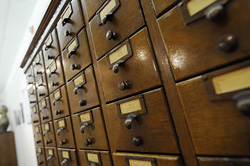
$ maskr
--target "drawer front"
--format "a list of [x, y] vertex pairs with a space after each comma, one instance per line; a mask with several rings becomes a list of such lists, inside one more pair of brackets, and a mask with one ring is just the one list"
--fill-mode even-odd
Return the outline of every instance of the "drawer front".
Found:
[[37, 76], [37, 74], [42, 74], [44, 72], [45, 68], [43, 56], [43, 52], [41, 51], [40, 50], [36, 56], [33, 61], [33, 65], [35, 76], [36, 78]]
[[49, 97], [46, 97], [46, 98], [40, 101], [39, 103], [40, 115], [42, 124], [43, 123], [47, 122], [52, 120], [52, 118], [50, 106], [50, 102]]
[[63, 86], [50, 95], [51, 108], [52, 110], [53, 119], [56, 119], [64, 117], [70, 115], [68, 103], [68, 98], [66, 93], [66, 89], [65, 86]]
[[83, 150], [79, 150], [79, 158], [80, 166], [91, 165], [96, 165], [107, 166], [111, 166], [113, 165], [112, 162], [111, 158], [110, 153], [109, 151], [99, 151]]
[[138, 165], [145, 166], [168, 166], [166, 165], [173, 166], [184, 166], [182, 158], [179, 156], [162, 155], [148, 154], [142, 154], [124, 153], [113, 153], [113, 160], [115, 165], [120, 166], [140, 166]]
[[38, 126], [33, 126], [33, 130], [35, 145], [38, 146], [43, 146], [43, 141], [42, 132], [41, 125], [36, 125]]
[[54, 131], [54, 127], [52, 122], [48, 122], [50, 123], [46, 123], [42, 124], [43, 134], [44, 141], [44, 145], [47, 147], [56, 147], [56, 144]]
[[46, 71], [47, 72], [48, 86], [50, 94], [56, 89], [62, 85], [65, 84], [64, 78], [62, 65], [61, 62], [61, 56], [58, 56], [57, 59], [52, 62], [49, 66]]
[[217, 157], [198, 157], [198, 161], [200, 166], [246, 166], [250, 165], [250, 159], [248, 158], [225, 158], [219, 157], [221, 158]]
[[40, 101], [46, 97], [47, 95], [48, 97], [48, 88], [46, 78], [44, 71], [43, 73], [39, 74], [36, 75], [36, 85], [37, 93], [38, 101]]
[[81, 2], [83, 7], [84, 5], [83, 3], [85, 2], [85, 4], [86, 7], [88, 20], [90, 20], [91, 16], [92, 18], [96, 12], [102, 5], [105, 1], [107, 2], [107, 0], [83, 0]]
[[35, 80], [34, 75], [33, 66], [31, 65], [25, 74], [26, 76], [27, 83], [28, 85], [31, 84], [35, 84]]
[[67, 44], [80, 30], [84, 25], [82, 14], [78, 0], [72, 0], [67, 6], [61, 16], [59, 21], [58, 22], [57, 26], [58, 34], [59, 41], [62, 51]]
[[59, 160], [59, 164], [65, 166], [78, 166], [77, 159], [76, 155], [77, 157], [76, 150], [74, 149], [64, 149], [58, 148], [58, 154]]
[[57, 120], [54, 121], [55, 132], [57, 144], [57, 148], [58, 147], [75, 148], [75, 144], [74, 139], [72, 128], [71, 119], [70, 117], [67, 117]]
[[37, 105], [36, 104], [32, 104], [30, 108], [31, 108], [31, 115], [32, 125], [35, 125], [40, 124], [40, 116]]
[[87, 41], [85, 29], [84, 29], [74, 38], [73, 39], [62, 53], [62, 57], [64, 68], [65, 76], [67, 81], [72, 78], [72, 77], [91, 64], [90, 54], [89, 52], [88, 43]]
[[60, 51], [58, 41], [56, 30], [55, 28], [47, 37], [44, 43], [43, 48], [43, 52], [45, 64], [45, 67], [48, 67], [50, 63], [52, 63], [53, 60], [57, 58], [56, 57], [60, 54]]
[[59, 163], [58, 157], [57, 150], [56, 148], [51, 148], [47, 147], [46, 146], [45, 151], [47, 158], [46, 157], [47, 162], [47, 166], [60, 166]]
[[107, 150], [109, 149], [104, 125], [103, 118], [100, 108], [96, 108], [91, 110], [85, 111], [81, 113], [75, 114], [72, 118], [74, 129], [75, 136], [77, 148], [90, 149], [94, 149]]
[[45, 157], [46, 159], [44, 148], [39, 146], [36, 147], [37, 161], [37, 165], [40, 166], [46, 166], [46, 161]]
[[[148, 89], [161, 85], [161, 83], [154, 58], [153, 52], [152, 52], [146, 29], [145, 28], [139, 32], [126, 41], [110, 52], [104, 57], [98, 61], [98, 65], [103, 87], [104, 95], [107, 101], [109, 101], [123, 97]], [[142, 56], [142, 51], [143, 49], [143, 59]]]
[[250, 74], [250, 61], [246, 61], [246, 62], [232, 66], [207, 74], [177, 84], [178, 91], [185, 114], [196, 153], [199, 155], [209, 155], [213, 156], [217, 155], [234, 156], [250, 156], [250, 127], [249, 129], [250, 121], [249, 117], [244, 114], [249, 114], [249, 107], [250, 95], [249, 88], [245, 88], [242, 84], [250, 88], [250, 83], [248, 75]]
[[[249, 2], [244, 0], [239, 0], [230, 2], [224, 7], [223, 14], [214, 21], [204, 18], [197, 20], [193, 20], [194, 22], [187, 25], [186, 26], [181, 15], [180, 11], [177, 7], [162, 16], [159, 20], [159, 24], [163, 38], [164, 38], [166, 49], [168, 53], [167, 55], [170, 61], [175, 78], [177, 81], [220, 67], [242, 59], [248, 57], [250, 54], [249, 40], [250, 32], [247, 28], [250, 26], [249, 7]], [[192, 17], [196, 17], [195, 13]]]
[[154, 7], [156, 15], [157, 16], [158, 16], [165, 11], [170, 8], [174, 5], [179, 1], [181, 0], [152, 0]]
[[35, 103], [37, 100], [37, 95], [36, 97], [37, 92], [36, 94], [36, 89], [35, 85], [29, 84], [27, 87], [28, 92], [28, 96], [30, 103]]
[[67, 87], [69, 99], [71, 114], [76, 113], [86, 109], [94, 107], [99, 105], [99, 101], [97, 91], [95, 79], [93, 73], [93, 69], [91, 65], [89, 68], [88, 68], [84, 71], [80, 73], [75, 77], [73, 78], [71, 82], [67, 83]]
[[110, 127], [113, 135], [112, 139], [116, 150], [123, 151], [144, 152], [167, 153], [179, 153], [179, 149], [174, 129], [172, 125], [172, 121], [166, 103], [164, 94], [163, 89], [158, 89], [152, 91], [119, 101], [109, 104], [106, 107]]
[[[90, 27], [91, 31], [97, 59], [99, 58], [110, 50], [122, 41], [127, 38], [142, 27], [144, 24], [143, 18], [140, 9], [139, 5], [137, 0], [132, 0], [128, 1], [124, 0], [111, 0], [110, 3], [116, 2], [116, 4], [120, 4], [116, 10], [114, 11], [112, 15], [106, 16], [107, 19], [102, 19], [105, 18], [105, 11], [109, 10], [110, 5], [109, 3], [105, 4], [100, 9], [97, 15], [92, 19], [90, 23]], [[105, 24], [100, 22], [106, 22], [102, 20], [104, 20], [108, 21]], [[114, 8], [116, 7], [112, 8], [110, 9], [116, 9]]]

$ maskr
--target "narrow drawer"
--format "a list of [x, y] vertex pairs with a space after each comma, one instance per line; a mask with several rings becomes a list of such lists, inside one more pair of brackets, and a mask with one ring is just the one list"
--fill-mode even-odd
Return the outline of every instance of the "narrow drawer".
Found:
[[40, 166], [46, 166], [46, 157], [44, 147], [38, 146], [36, 146], [37, 161], [37, 165]]
[[43, 141], [42, 132], [41, 125], [36, 125], [38, 126], [33, 126], [34, 141], [36, 146], [43, 146]]
[[107, 150], [109, 149], [108, 144], [103, 118], [100, 108], [99, 107], [94, 109], [85, 111], [74, 115], [72, 118], [75, 136], [75, 137], [77, 148], [88, 149], [92, 149]]
[[154, 8], [156, 15], [157, 16], [158, 16], [165, 11], [174, 5], [179, 1], [181, 0], [152, 0]]
[[67, 45], [65, 50], [62, 53], [62, 58], [64, 67], [64, 71], [67, 82], [68, 81], [74, 76], [82, 70], [91, 64], [91, 60], [89, 50], [85, 29], [83, 29], [79, 34], [75, 36], [71, 42]]
[[51, 62], [52, 64], [53, 59], [57, 59], [56, 58], [60, 53], [60, 51], [58, 41], [56, 30], [55, 28], [47, 37], [44, 43], [43, 47], [42, 51], [43, 50], [44, 59], [45, 63], [45, 67], [48, 67]]
[[28, 70], [27, 70], [25, 74], [26, 76], [26, 80], [28, 85], [31, 84], [35, 84], [34, 72], [33, 67], [32, 65], [31, 65]]
[[98, 61], [98, 66], [102, 82], [102, 85], [106, 101], [109, 101], [137, 93], [151, 88], [156, 87], [161, 85], [161, 80], [160, 80], [154, 57], [148, 37], [146, 27], [133, 36], [109, 52], [108, 54]]
[[59, 160], [59, 164], [65, 166], [78, 166], [77, 158], [76, 149], [66, 149], [58, 148], [58, 154]]
[[58, 56], [49, 66], [46, 71], [47, 72], [47, 76], [49, 92], [50, 94], [56, 89], [62, 85], [65, 84], [62, 65], [61, 58], [61, 56]]
[[47, 157], [46, 161], [47, 159], [47, 166], [60, 166], [59, 163], [57, 151], [57, 149], [52, 147], [47, 147], [46, 146], [45, 151]]
[[112, 140], [116, 151], [146, 152], [159, 153], [168, 153], [175, 154], [179, 153], [179, 149], [177, 140], [175, 132], [166, 102], [166, 99], [162, 88], [155, 90], [138, 95], [125, 99], [106, 105], [106, 109], [109, 123], [108, 124], [112, 132]]
[[82, 14], [79, 2], [78, 0], [72, 0], [67, 6], [61, 16], [59, 22], [58, 20], [57, 26], [59, 41], [61, 49], [62, 51], [68, 43], [80, 30], [84, 25]]
[[37, 104], [31, 104], [31, 108], [30, 106], [31, 110], [31, 115], [32, 125], [35, 125], [40, 124], [40, 114], [39, 113]]
[[102, 6], [94, 17], [90, 22], [90, 27], [93, 41], [95, 49], [96, 57], [98, 59], [114, 47], [134, 33], [140, 29], [144, 24], [142, 14], [140, 10], [140, 7], [137, 0], [132, 0], [128, 1], [124, 0], [110, 0]]
[[179, 156], [162, 155], [150, 154], [144, 154], [126, 153], [113, 153], [113, 160], [115, 165], [120, 166], [135, 166], [139, 165], [146, 166], [184, 166], [182, 158]]
[[43, 52], [40, 50], [35, 57], [33, 61], [33, 66], [36, 79], [37, 77], [38, 74], [42, 74], [45, 70], [45, 68], [43, 56]]
[[74, 148], [75, 148], [75, 144], [74, 139], [72, 128], [71, 119], [70, 117], [67, 117], [57, 120], [54, 121], [55, 132], [57, 144], [57, 147]]
[[218, 155], [223, 156], [250, 156], [250, 116], [250, 106], [250, 81], [248, 76], [250, 75], [250, 60], [242, 63], [238, 64], [197, 77], [177, 84], [178, 91], [185, 114], [196, 153], [199, 155], [209, 155], [214, 156]]
[[56, 147], [56, 143], [54, 131], [54, 127], [52, 122], [50, 122], [42, 124], [43, 134], [44, 141], [44, 145], [47, 147]]
[[66, 92], [66, 88], [67, 87], [63, 86], [62, 87], [58, 89], [50, 95], [51, 108], [52, 110], [53, 119], [56, 119], [64, 117], [70, 115], [68, 103], [68, 98]]
[[250, 165], [250, 159], [248, 158], [230, 158], [214, 157], [198, 157], [198, 161], [200, 166], [246, 166]]
[[94, 16], [94, 15], [97, 11], [102, 5], [105, 1], [107, 2], [108, 0], [81, 0], [82, 6], [84, 6], [84, 2], [86, 7], [88, 20], [89, 22], [90, 18]]
[[111, 158], [110, 153], [109, 151], [100, 151], [84, 150], [79, 150], [79, 158], [80, 166], [91, 165], [96, 165], [107, 166], [111, 166], [113, 165], [112, 162]]
[[46, 97], [47, 95], [48, 97], [48, 88], [46, 79], [45, 72], [42, 72], [36, 75], [36, 85], [37, 93], [38, 101], [40, 101]]
[[91, 65], [90, 67], [85, 70], [81, 72], [69, 82], [67, 83], [67, 87], [69, 99], [71, 114], [75, 113], [94, 107], [99, 105], [99, 100], [97, 92], [96, 84], [93, 72], [93, 69]]
[[37, 100], [37, 95], [36, 97], [37, 92], [36, 94], [36, 89], [35, 85], [31, 84], [30, 83], [27, 87], [28, 92], [28, 96], [30, 103], [35, 103]]
[[39, 104], [40, 115], [41, 119], [41, 123], [44, 123], [52, 120], [51, 110], [50, 106], [50, 102], [49, 97], [46, 97], [46, 98], [40, 101]]
[[[249, 2], [244, 0], [231, 1], [224, 5], [220, 5], [220, 1], [223, 3], [227, 1], [217, 0], [211, 4], [211, 1], [207, 1], [203, 3], [205, 1], [186, 1], [182, 6], [180, 11], [177, 7], [160, 17], [158, 21], [165, 44], [168, 56], [176, 81], [182, 80], [222, 66], [224, 66], [243, 59], [249, 57], [250, 53], [249, 40], [250, 32], [248, 27], [250, 27]], [[212, 17], [215, 12], [221, 13], [218, 9], [222, 10], [221, 15]], [[197, 9], [194, 5], [203, 7], [202, 11]], [[187, 13], [191, 12], [191, 16]], [[190, 5], [189, 9], [186, 7]], [[211, 13], [206, 15], [205, 13]], [[181, 11], [183, 11], [181, 15]]]

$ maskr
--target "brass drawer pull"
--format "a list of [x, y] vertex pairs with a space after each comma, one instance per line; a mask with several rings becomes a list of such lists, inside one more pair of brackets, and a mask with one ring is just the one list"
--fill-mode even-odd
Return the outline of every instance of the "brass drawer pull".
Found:
[[72, 34], [72, 32], [68, 30], [65, 30], [64, 35], [67, 36], [71, 36]]
[[243, 115], [250, 116], [250, 91], [244, 91], [242, 92], [241, 92], [235, 95], [234, 98], [237, 102], [237, 107]]
[[67, 58], [69, 58], [70, 60], [71, 56], [75, 53], [75, 51], [71, 51], [67, 53]]
[[60, 143], [61, 145], [65, 145], [66, 144], [66, 140], [60, 140]]
[[62, 114], [62, 111], [61, 110], [57, 110], [55, 111], [56, 115]]
[[57, 135], [60, 136], [60, 132], [64, 130], [66, 128], [60, 127], [57, 131]]
[[49, 130], [47, 130], [43, 132], [43, 136], [45, 136], [45, 134], [49, 132]]
[[231, 34], [226, 34], [219, 38], [218, 42], [218, 46], [221, 51], [227, 52], [231, 52], [237, 49], [238, 45], [238, 40], [236, 36]]
[[46, 140], [46, 145], [50, 144], [52, 142], [50, 140]]
[[54, 59], [56, 58], [53, 56], [48, 55], [47, 59], [49, 60]]
[[78, 89], [82, 89], [83, 87], [83, 85], [79, 86], [76, 86], [73, 91], [75, 95], [76, 94], [77, 96], [77, 91]]
[[142, 138], [140, 137], [134, 137], [133, 140], [133, 144], [136, 146], [140, 146], [142, 143]]
[[55, 107], [55, 102], [60, 101], [60, 98], [56, 98], [58, 99], [54, 99], [52, 103]]
[[93, 143], [92, 140], [88, 138], [88, 140], [87, 138], [84, 142], [86, 146], [88, 146], [92, 144]]
[[65, 158], [61, 163], [61, 166], [64, 166], [69, 160]]
[[137, 117], [135, 114], [129, 114], [126, 120], [125, 121], [125, 126], [127, 129], [131, 129], [132, 128], [132, 124], [133, 120]]
[[84, 133], [84, 129], [89, 125], [88, 123], [84, 123], [81, 127], [80, 129], [81, 133]]
[[51, 86], [53, 87], [58, 86], [59, 83], [57, 82], [51, 82]]
[[80, 65], [75, 64], [71, 64], [70, 66], [71, 70], [79, 70], [80, 69]]
[[113, 32], [110, 30], [106, 33], [106, 39], [109, 40], [114, 40], [117, 35], [117, 34]]
[[121, 81], [118, 83], [118, 87], [120, 90], [124, 90], [129, 88], [129, 86], [130, 82], [126, 81]]

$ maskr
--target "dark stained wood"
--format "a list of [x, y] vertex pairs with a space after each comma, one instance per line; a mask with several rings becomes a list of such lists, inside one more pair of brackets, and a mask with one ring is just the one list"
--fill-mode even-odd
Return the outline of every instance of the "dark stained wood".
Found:
[[[42, 123], [48, 122], [52, 120], [52, 117], [51, 110], [49, 97], [44, 98], [46, 99], [40, 101], [39, 103], [39, 107], [41, 122]], [[42, 102], [43, 104], [45, 100], [46, 106], [42, 107]]]
[[167, 97], [173, 119], [173, 120], [179, 141], [181, 149], [181, 150], [185, 163], [186, 166], [196, 166], [198, 165], [195, 154], [192, 142], [189, 131], [187, 126], [186, 121], [183, 110], [181, 106], [178, 94], [170, 67], [168, 60], [166, 57], [166, 51], [164, 47], [164, 45], [161, 39], [161, 35], [159, 31], [159, 27], [157, 25], [157, 21], [155, 17], [154, 18], [154, 13], [150, 0], [142, 0], [141, 3], [145, 17], [146, 23], [148, 27], [153, 46], [158, 64], [161, 72], [161, 76], [164, 84], [165, 92], [167, 93]]
[[179, 1], [181, 0], [152, 0], [154, 7], [156, 15], [156, 16], [160, 16], [158, 15], [164, 12], [164, 11], [168, 9]]
[[[64, 117], [66, 118], [59, 119], [54, 121], [55, 136], [56, 136], [57, 147], [66, 148], [75, 148], [75, 142], [74, 138], [72, 125], [71, 121], [71, 117]], [[58, 135], [57, 131], [59, 130], [59, 126], [58, 121], [61, 121], [59, 120], [64, 120], [65, 124], [65, 127]], [[66, 144], [62, 144], [59, 142], [63, 140], [66, 140]]]
[[117, 166], [128, 166], [127, 163], [126, 158], [128, 159], [132, 158], [131, 159], [143, 161], [149, 161], [146, 159], [155, 159], [157, 164], [157, 166], [184, 166], [182, 159], [180, 156], [162, 155], [149, 154], [145, 154], [127, 153], [113, 153], [114, 165]]
[[[96, 85], [95, 79], [93, 74], [93, 70], [92, 65], [85, 70], [77, 75], [77, 76], [73, 78], [71, 82], [67, 83], [67, 88], [69, 99], [71, 114], [75, 113], [91, 108], [99, 105], [100, 104], [99, 102]], [[77, 94], [74, 93], [74, 89], [76, 86], [74, 85], [74, 81], [77, 77], [81, 75], [82, 73], [84, 78], [85, 77], [86, 82], [83, 86], [83, 87], [78, 89], [77, 92]], [[80, 106], [79, 102], [80, 100], [84, 100], [86, 101], [86, 105]]]
[[[68, 43], [80, 30], [84, 25], [83, 19], [82, 17], [81, 8], [78, 0], [72, 0], [69, 4], [71, 7], [72, 5], [72, 13], [70, 17], [68, 22], [64, 25], [62, 24], [62, 20], [61, 18], [59, 19], [57, 24], [58, 36], [61, 50], [63, 50]], [[65, 31], [69, 31], [71, 33], [69, 36], [65, 36]]]
[[[114, 73], [111, 68], [107, 63], [106, 56], [98, 61], [98, 66], [102, 82], [102, 85], [104, 93], [105, 99], [107, 102], [134, 94], [148, 89], [154, 88], [161, 85], [161, 81], [159, 75], [154, 58], [154, 57], [148, 37], [146, 28], [144, 28], [129, 39], [132, 49], [132, 56], [123, 63], [119, 65], [118, 73]], [[118, 89], [118, 83], [121, 81], [125, 81], [130, 82], [128, 89], [122, 90]]]
[[109, 151], [99, 151], [83, 150], [79, 150], [78, 153], [80, 166], [91, 165], [92, 163], [93, 162], [88, 162], [87, 155], [87, 153], [99, 153], [98, 155], [100, 156], [101, 164], [103, 166], [112, 166], [112, 162], [111, 158], [110, 153]]
[[[132, 0], [128, 1], [124, 0], [120, 0], [120, 6], [112, 15], [110, 20], [105, 24], [100, 26], [99, 23], [99, 18], [97, 15], [91, 20], [89, 25], [91, 30], [92, 40], [93, 38], [93, 44], [97, 59], [104, 55], [106, 53], [121, 42], [122, 41], [127, 38], [142, 27], [144, 23], [141, 11], [137, 0]], [[110, 40], [106, 39], [106, 34], [109, 30], [117, 34], [116, 38], [114, 40]]]
[[[179, 148], [177, 140], [174, 129], [172, 125], [172, 121], [165, 101], [165, 97], [162, 89], [159, 89], [142, 94], [143, 96], [147, 113], [139, 115], [133, 120], [131, 129], [127, 129], [124, 124], [127, 116], [123, 117], [119, 117], [119, 113], [117, 107], [116, 102], [107, 105], [107, 109], [108, 119], [112, 129], [113, 133], [112, 141], [113, 141], [115, 145], [115, 149], [120, 151], [143, 152], [160, 153], [164, 153], [179, 154]], [[133, 137], [141, 137], [142, 141], [142, 145], [136, 146], [133, 143]]]
[[[62, 61], [63, 63], [65, 76], [67, 81], [68, 81], [74, 76], [82, 70], [84, 69], [91, 64], [91, 60], [89, 51], [88, 44], [86, 36], [86, 32], [85, 29], [83, 29], [68, 45], [64, 51], [62, 53]], [[76, 50], [70, 58], [67, 57], [68, 51], [69, 50], [67, 50], [69, 46], [75, 39], [78, 43], [78, 47]], [[71, 65], [74, 64], [78, 66], [78, 69], [72, 70]]]
[[[60, 50], [58, 41], [58, 37], [56, 31], [56, 29], [54, 29], [47, 37], [45, 40], [45, 41], [50, 37], [52, 40], [51, 46], [47, 49], [45, 43], [43, 43], [43, 47], [42, 47], [45, 64], [45, 67], [48, 67], [53, 60], [54, 59], [56, 59], [56, 57], [60, 54]], [[51, 57], [52, 59], [50, 59]]]
[[184, 109], [190, 131], [195, 148], [197, 154], [202, 155], [215, 155], [238, 156], [250, 156], [250, 127], [249, 129], [250, 122], [249, 117], [242, 115], [236, 106], [236, 102], [232, 101], [221, 101], [213, 102], [208, 99], [206, 88], [203, 80], [201, 76], [182, 82], [177, 85], [182, 104]]
[[[46, 70], [48, 83], [49, 92], [50, 94], [59, 87], [63, 85], [64, 84], [65, 84], [64, 76], [63, 71], [62, 63], [61, 60], [61, 56], [58, 56], [57, 59], [56, 59], [52, 62], [50, 66], [48, 66]], [[56, 70], [55, 72], [51, 74], [50, 69], [51, 65], [56, 65]], [[53, 86], [52, 85], [53, 83], [57, 84]], [[52, 74], [51, 75], [51, 76], [48, 75]]]
[[[55, 136], [54, 127], [52, 122], [48, 122], [50, 123], [46, 123], [42, 124], [42, 128], [43, 134], [42, 132], [43, 136], [44, 144], [46, 147], [56, 147], [56, 143]], [[45, 125], [49, 125], [49, 129], [47, 132], [47, 127], [45, 131]]]
[[31, 117], [32, 125], [35, 125], [40, 124], [40, 115], [39, 110], [37, 104], [31, 104], [30, 107], [31, 105], [30, 109], [31, 107]]
[[43, 146], [44, 145], [43, 142], [43, 135], [42, 137], [43, 132], [41, 126], [42, 125], [35, 125], [37, 126], [33, 126], [33, 130], [34, 140], [34, 144], [37, 146]]
[[250, 159], [248, 158], [231, 158], [215, 157], [198, 157], [198, 161], [200, 165], [201, 166], [235, 166], [233, 165], [240, 166], [246, 166], [250, 165]]
[[[48, 88], [46, 79], [45, 72], [40, 73], [42, 74], [37, 74], [36, 77], [36, 85], [37, 95], [38, 101], [39, 101], [43, 100], [47, 95], [48, 97], [49, 92], [48, 94]], [[42, 83], [43, 84], [39, 84], [40, 80]]]
[[[159, 20], [159, 24], [161, 29], [162, 35], [164, 39], [168, 57], [176, 80], [179, 81], [202, 73], [243, 59], [249, 57], [250, 53], [249, 40], [250, 33], [248, 29], [250, 25], [250, 17], [238, 17], [241, 16], [245, 16], [249, 14], [249, 2], [244, 0], [229, 2], [225, 7], [223, 15], [215, 21], [212, 21], [204, 18], [188, 25], [185, 25], [180, 12], [177, 7], [162, 16]], [[232, 52], [223, 52], [218, 47], [218, 39], [226, 34], [230, 34], [235, 35], [238, 39], [238, 49]]]
[[[80, 118], [81, 115], [86, 113], [86, 112], [86, 111], [80, 113], [76, 114], [72, 117], [74, 131], [76, 143], [78, 149], [89, 149], [108, 150], [109, 148], [104, 124], [103, 119], [100, 108], [96, 108], [89, 111], [91, 112], [87, 112], [88, 113], [92, 114], [93, 120], [93, 122], [88, 125], [84, 130], [84, 133], [82, 133], [80, 129], [81, 127], [84, 123], [81, 123]], [[91, 139], [92, 142], [93, 143], [87, 146], [86, 147], [85, 140], [87, 139]]]
[[[45, 151], [47, 158], [47, 166], [60, 166], [58, 158], [58, 153], [56, 148], [54, 147], [47, 147], [46, 146]], [[49, 155], [49, 152], [47, 151], [52, 150], [53, 154], [53, 155], [48, 161], [48, 157], [52, 155]]]
[[76, 149], [66, 149], [58, 148], [58, 155], [59, 161], [59, 165], [61, 165], [61, 164], [64, 159], [62, 156], [62, 152], [64, 151], [68, 151], [70, 156], [70, 158], [66, 164], [64, 165], [67, 166], [78, 166], [77, 156], [76, 151]]
[[[60, 118], [70, 115], [70, 113], [68, 103], [68, 97], [66, 92], [66, 88], [65, 85], [63, 86], [55, 91], [55, 92], [50, 95], [51, 110], [53, 117], [54, 120]], [[56, 100], [53, 105], [53, 101], [55, 100], [54, 94], [58, 92], [59, 91], [60, 91], [59, 93], [61, 94], [61, 98], [57, 101]], [[57, 114], [57, 110], [58, 111], [62, 112], [59, 114]]]
[[[43, 146], [36, 146], [37, 161], [37, 165], [40, 166], [46, 166], [46, 156], [45, 151]], [[41, 150], [41, 152], [38, 152], [39, 147]]]
[[106, 2], [106, 0], [80, 0], [82, 4], [83, 7], [85, 3], [87, 14], [86, 18], [87, 17], [86, 21], [87, 20], [88, 20], [92, 17], [93, 17], [97, 10], [101, 7], [104, 2]]

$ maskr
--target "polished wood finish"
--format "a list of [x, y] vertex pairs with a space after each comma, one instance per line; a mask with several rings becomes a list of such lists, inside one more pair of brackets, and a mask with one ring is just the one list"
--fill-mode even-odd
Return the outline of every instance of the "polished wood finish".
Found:
[[96, 163], [89, 161], [88, 162], [87, 153], [92, 153], [97, 154], [100, 159], [100, 161], [98, 162], [100, 162], [102, 166], [112, 166], [112, 162], [111, 158], [110, 153], [109, 151], [100, 151], [84, 150], [80, 150], [78, 151], [79, 159], [80, 166], [90, 165], [92, 164], [96, 164]]
[[[51, 110], [49, 97], [44, 98], [46, 99], [40, 101], [39, 103], [39, 107], [41, 122], [42, 123], [48, 122], [52, 120], [52, 117]], [[43, 104], [46, 103], [45, 105]]]
[[[82, 112], [74, 115], [72, 118], [76, 143], [78, 149], [91, 149], [108, 150], [109, 148], [104, 124], [103, 119], [101, 112], [101, 110], [99, 107], [88, 111], [86, 111]], [[82, 133], [80, 129], [84, 123], [85, 122], [82, 123], [80, 119], [81, 115], [87, 114], [86, 113], [91, 115], [92, 117], [92, 121], [94, 122], [89, 122], [87, 126], [84, 128], [84, 133]], [[85, 143], [87, 139], [89, 139], [93, 142], [90, 144], [85, 144]]]
[[[86, 32], [84, 28], [77, 36], [70, 41], [68, 45], [62, 53], [62, 59], [64, 67], [64, 71], [67, 82], [68, 81], [74, 76], [82, 70], [84, 69], [91, 64], [91, 60], [89, 51], [88, 44], [86, 36]], [[67, 55], [69, 52], [68, 53], [68, 48], [71, 44], [71, 43], [75, 41], [77, 41], [78, 45], [77, 49], [72, 54], [69, 58]], [[77, 65], [77, 69], [72, 69], [72, 65]]]
[[[31, 105], [30, 109], [31, 107], [31, 117], [32, 125], [35, 125], [40, 124], [40, 115], [37, 104], [31, 104], [30, 107]], [[33, 112], [34, 109], [35, 112]]]
[[37, 165], [40, 166], [46, 166], [46, 158], [45, 151], [44, 147], [40, 146], [36, 146], [37, 161]]
[[[142, 27], [144, 23], [141, 11], [137, 0], [132, 0], [128, 1], [124, 0], [120, 0], [120, 6], [113, 14], [106, 24], [100, 25], [99, 26], [100, 21], [98, 16], [97, 15], [91, 20], [89, 24], [90, 28], [95, 51], [97, 59], [104, 55], [106, 53], [122, 41], [127, 38]], [[106, 34], [109, 30], [117, 34], [114, 40], [110, 40], [106, 39]]]
[[48, 94], [48, 88], [46, 79], [45, 72], [41, 72], [41, 73], [36, 75], [36, 88], [38, 101], [44, 100], [43, 99], [47, 96], [48, 96], [49, 92]]
[[[99, 101], [97, 91], [96, 84], [93, 72], [93, 67], [91, 66], [85, 70], [80, 73], [69, 82], [67, 84], [67, 89], [69, 98], [70, 108], [72, 114], [75, 113], [94, 107], [99, 105]], [[79, 76], [83, 74], [83, 78], [85, 78], [86, 83], [80, 88], [77, 90], [77, 94], [75, 94], [74, 90], [77, 86], [74, 85], [74, 80]], [[80, 105], [80, 100], [85, 101], [86, 103], [82, 105]]]
[[[132, 56], [124, 62], [119, 65], [118, 69], [118, 73], [114, 73], [111, 68], [107, 63], [107, 55], [98, 61], [98, 66], [102, 82], [103, 89], [105, 98], [107, 102], [124, 97], [146, 90], [157, 87], [161, 85], [161, 81], [158, 72], [151, 47], [148, 37], [146, 28], [144, 28], [129, 39], [132, 49]], [[126, 81], [130, 83], [128, 89], [122, 90], [119, 89], [118, 85], [120, 81]]]
[[[58, 153], [56, 148], [52, 147], [47, 147], [46, 146], [45, 151], [47, 158], [47, 166], [60, 166], [58, 158]], [[50, 151], [52, 150], [53, 155], [49, 154], [49, 150]]]
[[[42, 124], [42, 128], [43, 134], [42, 132], [43, 136], [44, 144], [46, 147], [56, 147], [56, 143], [55, 136], [54, 127], [52, 122], [50, 122]], [[47, 125], [50, 128], [48, 129], [47, 130]]]
[[33, 126], [34, 141], [34, 142], [36, 146], [43, 146], [43, 135], [42, 137], [43, 132], [41, 126], [42, 125], [35, 125], [37, 126]]
[[250, 165], [250, 159], [248, 158], [234, 158], [212, 157], [198, 157], [198, 161], [200, 165], [201, 166], [235, 166], [233, 165], [240, 166], [245, 166]]
[[94, 16], [97, 11], [102, 5], [103, 4], [105, 4], [103, 3], [107, 1], [105, 0], [81, 0], [82, 6], [86, 6], [87, 16], [88, 19], [86, 20], [89, 20]]
[[156, 16], [158, 16], [166, 10], [173, 6], [174, 5], [178, 3], [178, 1], [181, 1], [179, 0], [152, 0], [152, 2], [154, 6]]
[[66, 164], [64, 165], [67, 166], [78, 166], [77, 157], [76, 150], [74, 149], [66, 149], [58, 148], [58, 154], [59, 162], [60, 166], [61, 164], [64, 159], [62, 155], [63, 150], [64, 151], [68, 151], [69, 153], [70, 158]]

